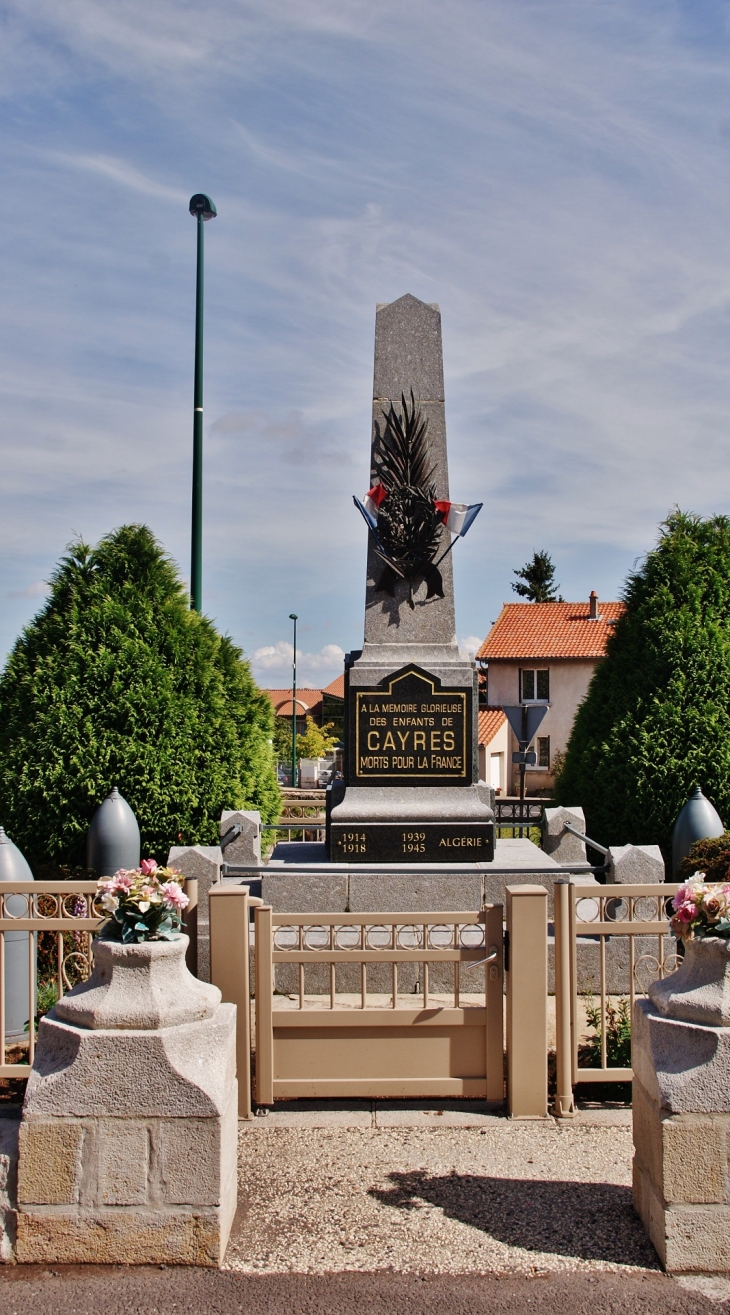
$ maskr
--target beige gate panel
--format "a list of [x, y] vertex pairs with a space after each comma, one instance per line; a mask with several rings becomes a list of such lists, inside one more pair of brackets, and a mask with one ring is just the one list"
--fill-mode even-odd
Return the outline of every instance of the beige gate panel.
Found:
[[[503, 1100], [502, 907], [496, 905], [475, 912], [283, 914], [264, 906], [256, 910], [257, 1026], [256, 1097], [259, 1104], [270, 1104], [276, 1099], [302, 1097], [473, 1097], [499, 1103]], [[289, 964], [299, 987], [290, 997], [273, 996], [273, 965]], [[418, 993], [404, 995], [398, 972], [406, 964], [418, 970]], [[435, 998], [429, 976], [438, 965], [440, 989], [445, 971], [451, 989]], [[322, 967], [329, 982], [329, 996], [306, 991], [322, 981]], [[462, 987], [462, 970], [480, 968], [469, 974], [469, 988]], [[465, 989], [478, 1000], [468, 1004], [460, 998]], [[343, 974], [350, 994], [337, 991]], [[353, 994], [352, 985], [357, 979], [360, 990]]]
[[485, 1044], [486, 1009], [468, 1010], [398, 1011], [368, 1011], [368, 1017], [344, 1024], [340, 1010], [325, 1022], [320, 1015], [313, 1026], [311, 1017], [297, 1018], [295, 1026], [291, 1026], [291, 1014], [284, 1021], [274, 1017], [274, 1098], [308, 1094], [312, 1084], [327, 1084], [332, 1094], [401, 1096], [460, 1095], [486, 1097]]

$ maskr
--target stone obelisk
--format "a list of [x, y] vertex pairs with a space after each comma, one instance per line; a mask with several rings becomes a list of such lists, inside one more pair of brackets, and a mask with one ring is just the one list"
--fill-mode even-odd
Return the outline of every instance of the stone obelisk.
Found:
[[[391, 590], [382, 587], [383, 563], [374, 534], [369, 537], [363, 649], [346, 660], [345, 782], [332, 788], [327, 826], [331, 862], [439, 862], [490, 861], [493, 855], [492, 790], [477, 778], [477, 680], [474, 662], [460, 656], [456, 640], [452, 561], [449, 553], [439, 566], [443, 596], [431, 591], [424, 577], [412, 591], [405, 580], [391, 578]], [[449, 500], [440, 309], [407, 295], [392, 303], [378, 306], [376, 318], [371, 465], [371, 484], [378, 478], [375, 456], [390, 407], [402, 415], [402, 397], [413, 395], [427, 427], [431, 479], [437, 500]], [[449, 546], [450, 535], [442, 528], [439, 555]]]

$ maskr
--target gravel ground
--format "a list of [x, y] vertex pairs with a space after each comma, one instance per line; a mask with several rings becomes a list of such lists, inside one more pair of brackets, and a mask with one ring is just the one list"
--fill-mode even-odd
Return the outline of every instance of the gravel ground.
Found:
[[342, 1127], [272, 1126], [263, 1118], [241, 1127], [239, 1182], [241, 1205], [226, 1259], [226, 1268], [239, 1272], [320, 1274], [347, 1271], [389, 1271], [405, 1274], [459, 1274], [540, 1275], [562, 1271], [657, 1271], [658, 1261], [631, 1206], [631, 1129], [627, 1125], [592, 1126], [579, 1122], [514, 1123], [493, 1116], [477, 1127]]

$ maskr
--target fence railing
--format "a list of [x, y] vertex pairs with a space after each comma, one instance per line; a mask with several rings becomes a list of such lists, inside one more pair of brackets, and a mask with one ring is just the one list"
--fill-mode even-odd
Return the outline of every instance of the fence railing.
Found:
[[497, 838], [512, 837], [521, 838], [529, 835], [530, 830], [540, 826], [544, 807], [549, 805], [551, 801], [540, 798], [529, 797], [522, 800], [514, 797], [496, 796], [494, 805], [495, 819], [495, 834]]
[[[569, 1117], [575, 1112], [573, 1086], [578, 1083], [627, 1082], [633, 1079], [633, 1068], [609, 1063], [609, 1014], [611, 994], [627, 1001], [629, 1024], [633, 1024], [634, 999], [647, 993], [651, 981], [675, 970], [678, 961], [669, 938], [670, 900], [679, 888], [677, 884], [583, 886], [558, 877], [554, 887], [556, 1044], [557, 1084], [554, 1112], [558, 1117]], [[597, 947], [597, 985], [594, 979], [591, 991], [597, 994], [598, 1025], [596, 1035], [599, 1064], [580, 1063], [581, 1032], [585, 1026], [579, 1006], [579, 950], [592, 947]], [[612, 952], [625, 941], [627, 954]], [[608, 966], [612, 966], [614, 981], [609, 980]]]
[[[108, 916], [100, 906], [96, 880], [72, 881], [12, 881], [0, 883], [0, 1078], [27, 1078], [33, 1065], [38, 1015], [46, 1012], [75, 985], [89, 977], [93, 964], [93, 936]], [[184, 883], [189, 902], [185, 928], [191, 939], [187, 965], [195, 971], [197, 892], [197, 880]]]

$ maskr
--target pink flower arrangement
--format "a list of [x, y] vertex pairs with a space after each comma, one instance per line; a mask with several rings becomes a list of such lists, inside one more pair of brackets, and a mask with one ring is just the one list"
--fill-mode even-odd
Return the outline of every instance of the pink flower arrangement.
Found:
[[97, 883], [102, 907], [110, 916], [100, 935], [107, 939], [120, 940], [125, 943], [137, 943], [149, 940], [169, 940], [178, 935], [181, 924], [181, 914], [190, 902], [182, 889], [184, 877], [173, 869], [159, 866], [151, 859], [144, 859], [139, 868], [128, 870], [120, 869], [111, 878], [101, 878]]
[[681, 885], [672, 901], [674, 912], [670, 926], [677, 939], [689, 940], [710, 937], [730, 938], [730, 883], [706, 883], [704, 873], [697, 873]]

